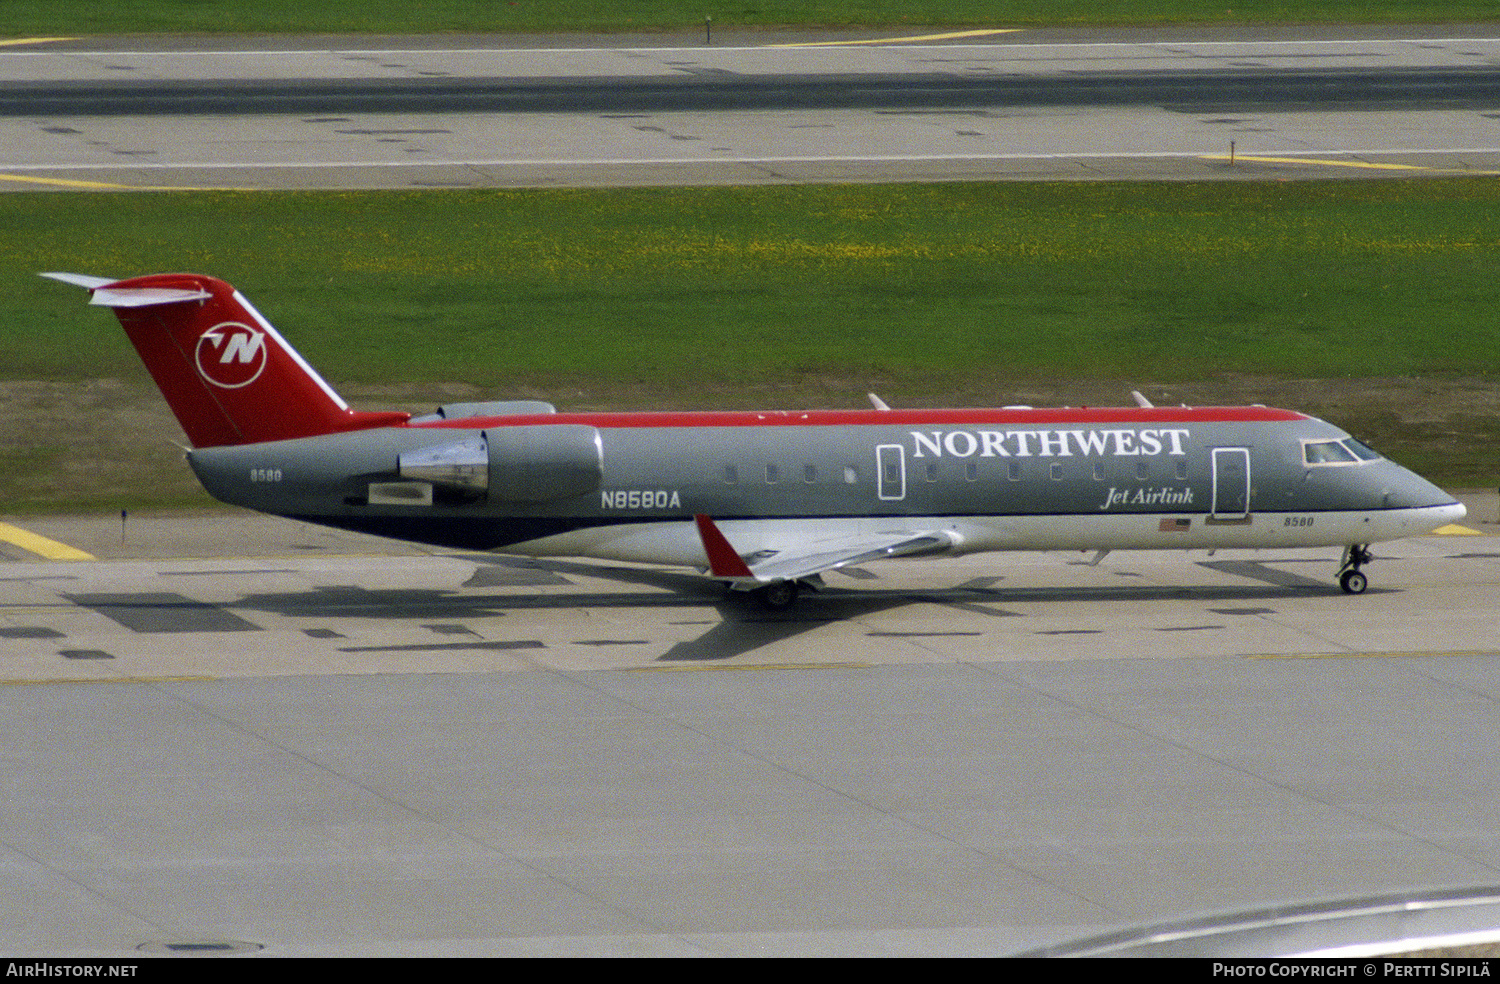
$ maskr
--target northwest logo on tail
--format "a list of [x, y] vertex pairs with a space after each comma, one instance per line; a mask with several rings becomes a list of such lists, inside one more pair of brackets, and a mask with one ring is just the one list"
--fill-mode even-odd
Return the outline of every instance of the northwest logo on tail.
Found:
[[268, 357], [265, 332], [239, 322], [224, 322], [213, 327], [201, 335], [197, 344], [195, 356], [198, 371], [203, 378], [214, 385], [228, 389], [241, 388], [254, 382], [264, 370]]

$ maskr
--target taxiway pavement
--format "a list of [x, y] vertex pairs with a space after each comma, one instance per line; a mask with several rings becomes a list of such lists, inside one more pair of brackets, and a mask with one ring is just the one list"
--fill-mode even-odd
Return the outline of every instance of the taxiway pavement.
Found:
[[0, 811], [0, 952], [126, 955], [182, 947], [260, 948], [265, 954], [680, 955], [980, 954], [1013, 952], [1123, 925], [1300, 899], [1495, 882], [1500, 874], [1500, 589], [1494, 494], [1471, 496], [1470, 531], [1379, 546], [1367, 595], [1344, 597], [1332, 582], [1336, 551], [1111, 555], [1094, 567], [1081, 555], [1023, 554], [877, 565], [840, 575], [785, 616], [730, 602], [693, 572], [430, 551], [246, 514], [130, 518], [123, 534], [117, 517], [26, 521], [28, 530], [110, 559], [48, 562], [8, 547], [0, 571], [0, 738], [7, 788]]
[[916, 41], [740, 35], [706, 46], [700, 38], [674, 37], [547, 49], [505, 38], [465, 39], [466, 47], [435, 48], [429, 40], [299, 39], [253, 42], [61, 42], [0, 48], [0, 189], [196, 187], [293, 188], [507, 187], [1049, 178], [1242, 179], [1500, 173], [1500, 39], [1492, 24], [1425, 28], [1261, 32], [1233, 38], [1221, 30], [1073, 34], [1026, 32], [930, 37]]

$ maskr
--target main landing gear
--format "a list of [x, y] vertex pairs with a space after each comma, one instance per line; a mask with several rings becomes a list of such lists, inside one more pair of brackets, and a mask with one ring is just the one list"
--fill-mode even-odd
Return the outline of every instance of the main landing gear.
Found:
[[791, 609], [804, 591], [816, 592], [825, 586], [821, 576], [815, 574], [801, 579], [780, 581], [765, 585], [749, 593], [763, 610], [774, 612], [784, 612]]
[[1341, 563], [1338, 577], [1341, 589], [1347, 594], [1363, 594], [1368, 586], [1368, 579], [1360, 569], [1362, 565], [1372, 562], [1373, 558], [1367, 545], [1352, 544], [1346, 548]]
[[797, 581], [777, 581], [759, 588], [752, 592], [760, 606], [769, 611], [784, 611], [790, 609], [795, 603], [800, 594], [801, 584]]

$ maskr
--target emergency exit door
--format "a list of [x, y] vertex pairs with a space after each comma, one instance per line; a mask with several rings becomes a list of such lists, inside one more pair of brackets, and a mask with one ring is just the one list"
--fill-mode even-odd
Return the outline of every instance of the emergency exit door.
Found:
[[880, 500], [893, 501], [905, 499], [905, 463], [904, 446], [897, 444], [877, 445], [877, 495]]

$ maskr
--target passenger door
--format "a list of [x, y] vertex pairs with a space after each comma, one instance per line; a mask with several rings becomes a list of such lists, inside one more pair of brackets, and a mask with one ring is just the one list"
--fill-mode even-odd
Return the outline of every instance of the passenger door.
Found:
[[1212, 452], [1213, 473], [1212, 508], [1211, 519], [1223, 521], [1248, 520], [1250, 508], [1250, 460], [1248, 448], [1215, 448]]

